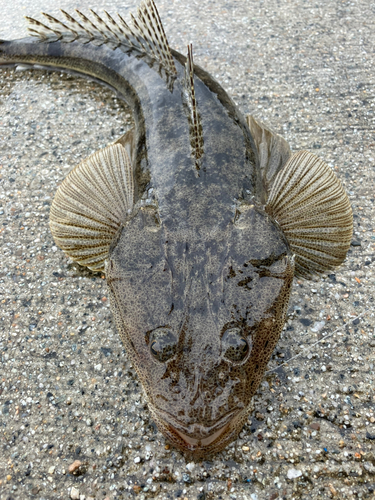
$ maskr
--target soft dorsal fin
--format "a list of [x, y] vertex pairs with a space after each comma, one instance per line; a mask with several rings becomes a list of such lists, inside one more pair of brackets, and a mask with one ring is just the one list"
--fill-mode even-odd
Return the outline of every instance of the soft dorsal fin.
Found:
[[105, 21], [91, 9], [91, 13], [94, 17], [94, 22], [76, 9], [78, 20], [63, 10], [64, 22], [59, 20], [48, 14], [42, 13], [48, 21], [49, 25], [43, 23], [30, 17], [26, 17], [29, 24], [28, 30], [32, 36], [36, 36], [43, 42], [59, 41], [68, 43], [76, 41], [83, 43], [92, 43], [96, 45], [106, 45], [114, 49], [119, 48], [125, 51], [135, 49], [159, 62], [169, 76], [176, 76], [177, 72], [168, 42], [154, 0], [143, 0], [138, 10], [137, 17], [132, 16], [133, 28], [129, 26], [119, 14], [117, 22], [105, 11]]
[[71, 171], [59, 187], [52, 204], [50, 214], [50, 228], [56, 244], [73, 260], [95, 271], [104, 270], [104, 262], [108, 256], [109, 248], [119, 229], [126, 220], [133, 207], [133, 195], [134, 187], [132, 166], [127, 149], [126, 142], [132, 140], [132, 134], [125, 134], [125, 136], [115, 143], [94, 153], [84, 160]]
[[195, 159], [196, 170], [200, 170], [201, 164], [201, 159], [203, 155], [203, 133], [202, 126], [195, 94], [194, 79], [194, 68], [192, 46], [191, 43], [188, 47], [188, 54], [185, 66], [185, 75], [183, 85], [183, 95], [185, 104], [187, 108], [190, 130], [190, 141], [192, 148], [192, 154]]

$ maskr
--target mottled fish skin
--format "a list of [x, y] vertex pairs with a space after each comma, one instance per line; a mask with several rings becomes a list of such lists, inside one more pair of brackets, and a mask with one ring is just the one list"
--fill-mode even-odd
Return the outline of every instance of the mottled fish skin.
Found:
[[[111, 246], [105, 272], [109, 288], [111, 308], [121, 338], [141, 380], [152, 415], [161, 431], [174, 445], [198, 459], [221, 450], [237, 436], [247, 418], [251, 400], [258, 387], [284, 324], [294, 273], [294, 256], [280, 226], [265, 209], [266, 189], [260, 171], [257, 148], [245, 119], [219, 84], [204, 69], [194, 66], [194, 95], [204, 136], [198, 162], [192, 151], [192, 125], [186, 103], [186, 58], [175, 51], [171, 51], [177, 74], [167, 82], [156, 63], [150, 63], [135, 50], [128, 52], [102, 45], [57, 42], [39, 43], [29, 38], [10, 42], [0, 41], [0, 64], [26, 63], [63, 68], [99, 79], [114, 88], [132, 108], [135, 124], [134, 167], [134, 208], [122, 224]], [[140, 202], [145, 193], [151, 193], [147, 205]]]

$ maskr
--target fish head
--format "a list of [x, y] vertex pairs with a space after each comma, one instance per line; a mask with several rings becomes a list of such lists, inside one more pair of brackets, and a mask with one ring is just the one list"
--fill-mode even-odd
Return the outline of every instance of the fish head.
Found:
[[251, 400], [258, 387], [284, 324], [294, 272], [294, 261], [287, 242], [276, 222], [261, 209], [251, 206], [243, 206], [225, 227], [212, 227], [192, 232], [171, 233], [166, 231], [153, 211], [139, 213], [124, 228], [113, 246], [106, 269], [110, 292], [111, 306], [118, 330], [141, 380], [151, 413], [159, 428], [174, 445], [198, 459], [221, 450], [237, 436], [248, 416]]

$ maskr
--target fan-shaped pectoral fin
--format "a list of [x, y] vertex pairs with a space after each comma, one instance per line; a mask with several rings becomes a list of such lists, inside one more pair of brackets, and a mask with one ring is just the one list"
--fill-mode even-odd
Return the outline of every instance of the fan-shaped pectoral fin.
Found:
[[133, 208], [134, 185], [132, 165], [127, 145], [130, 147], [130, 135], [125, 134], [122, 138], [109, 146], [91, 155], [72, 170], [59, 187], [52, 204], [50, 214], [50, 228], [56, 244], [73, 260], [95, 271], [102, 271], [112, 242], [118, 231]]
[[353, 219], [351, 206], [347, 195], [340, 181], [330, 167], [315, 155], [306, 151], [300, 151], [290, 157], [282, 169], [277, 174], [271, 186], [266, 207], [266, 211], [275, 219], [283, 231], [295, 256], [295, 267], [296, 275], [306, 278], [310, 278], [314, 275], [328, 271], [341, 264], [344, 260], [351, 243], [353, 228]]

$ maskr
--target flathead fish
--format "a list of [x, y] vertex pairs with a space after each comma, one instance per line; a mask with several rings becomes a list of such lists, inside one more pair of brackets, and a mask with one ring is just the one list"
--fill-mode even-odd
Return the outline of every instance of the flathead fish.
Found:
[[194, 64], [191, 45], [186, 57], [171, 49], [153, 0], [144, 0], [131, 23], [105, 13], [102, 18], [92, 10], [89, 17], [78, 11], [71, 15], [62, 11], [63, 21], [44, 13], [43, 22], [28, 18], [31, 37], [13, 41], [0, 40], [0, 65], [25, 65], [45, 69], [62, 68], [96, 79], [112, 87], [132, 108], [135, 127], [114, 143], [88, 157], [72, 170], [56, 192], [50, 214], [50, 227], [56, 243], [71, 259], [93, 270], [106, 272], [111, 308], [121, 339], [142, 383], [150, 411], [161, 432], [178, 448], [198, 458], [220, 451], [238, 435], [250, 412], [250, 405], [284, 325], [294, 275], [307, 279], [343, 263], [352, 237], [352, 214], [349, 201], [338, 178], [320, 158], [304, 150], [293, 154], [285, 140], [252, 116], [244, 117], [219, 83], [202, 68]]

